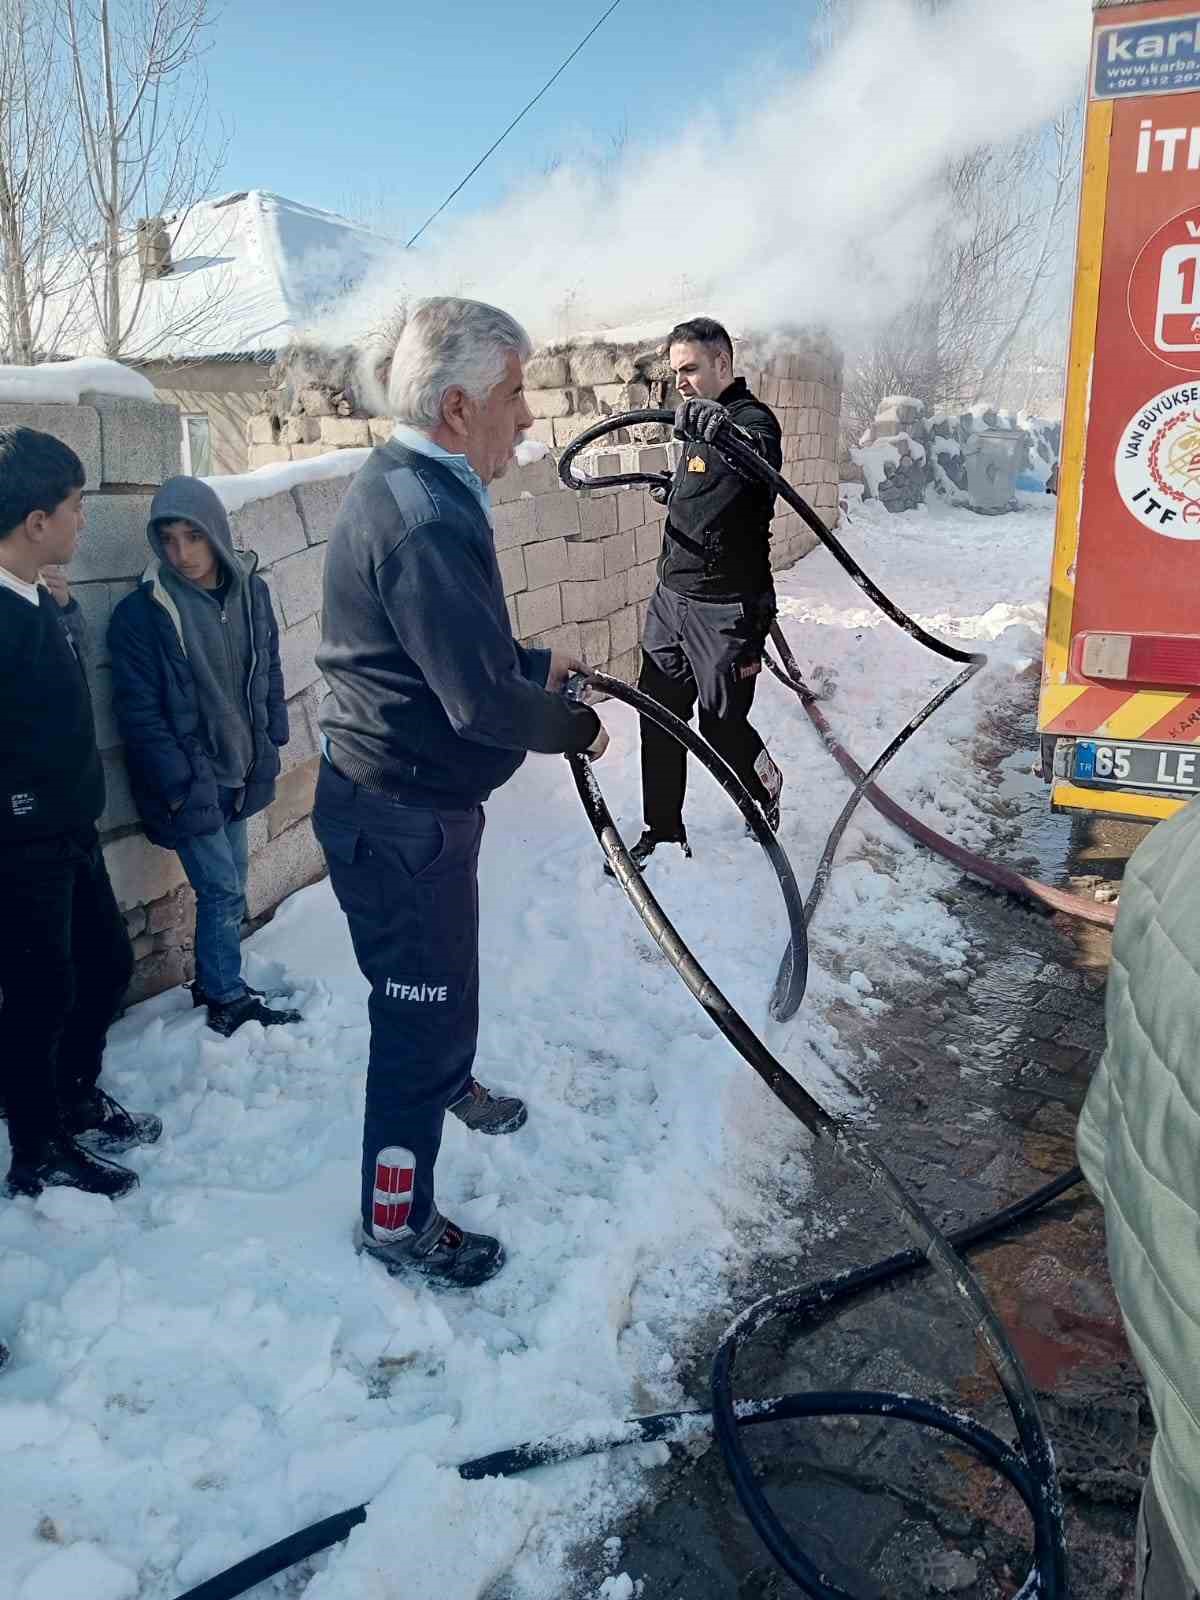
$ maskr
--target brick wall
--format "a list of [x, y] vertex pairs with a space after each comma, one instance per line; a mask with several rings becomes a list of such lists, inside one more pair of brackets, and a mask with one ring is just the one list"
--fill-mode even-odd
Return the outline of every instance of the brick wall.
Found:
[[[642, 489], [581, 495], [561, 488], [554, 459], [511, 473], [492, 487], [497, 551], [514, 629], [524, 641], [572, 648], [591, 665], [627, 679], [634, 677], [642, 618], [653, 587], [665, 513]], [[842, 360], [828, 336], [814, 331], [771, 340], [739, 339], [739, 372], [780, 417], [784, 433], [784, 475], [832, 526], [838, 521], [838, 422], [841, 404]], [[595, 342], [549, 347], [535, 353], [526, 366], [527, 394], [535, 419], [530, 435], [558, 453], [603, 417], [627, 410], [677, 405], [665, 341]], [[393, 424], [362, 409], [354, 384], [353, 363], [344, 352], [330, 358], [324, 376], [318, 354], [300, 349], [279, 364], [271, 408], [251, 421], [249, 451], [253, 467], [302, 460], [334, 449], [360, 447], [386, 439]], [[650, 426], [613, 433], [602, 472], [663, 471], [678, 458], [667, 429]], [[772, 561], [776, 569], [792, 564], [817, 543], [799, 517], [785, 509], [773, 524]]]
[[[535, 352], [526, 366], [526, 393], [535, 419], [530, 436], [561, 452], [592, 424], [613, 413], [649, 407], [673, 409], [678, 401], [669, 366], [664, 330], [663, 339], [629, 343], [598, 341], [551, 346]], [[263, 409], [247, 422], [247, 449], [251, 468], [313, 457], [332, 449], [355, 448], [380, 442], [391, 432], [391, 420], [372, 414], [349, 351], [328, 354], [299, 347], [285, 354], [274, 369]], [[815, 473], [816, 464], [837, 468], [837, 420], [841, 406], [842, 359], [829, 337], [817, 329], [764, 339], [751, 335], [737, 341], [738, 369], [758, 394], [778, 411], [790, 444], [789, 464], [813, 463], [813, 469], [797, 480], [814, 489], [827, 481]], [[639, 429], [641, 442], [664, 442], [667, 433]], [[611, 443], [631, 443], [629, 433], [617, 433]], [[837, 512], [836, 495], [827, 498], [830, 514]]]

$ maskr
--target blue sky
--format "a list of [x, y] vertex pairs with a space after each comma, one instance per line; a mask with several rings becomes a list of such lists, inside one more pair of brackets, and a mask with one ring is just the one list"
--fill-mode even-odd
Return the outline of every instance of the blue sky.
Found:
[[[397, 0], [235, 0], [218, 21], [206, 61], [212, 111], [233, 135], [219, 188], [267, 188], [301, 202], [342, 212], [352, 207], [395, 229], [416, 230], [606, 9], [610, 0], [560, 0], [550, 7], [535, 0], [446, 0], [440, 5]], [[455, 211], [486, 205], [512, 183], [592, 139], [601, 145], [625, 126], [631, 138], [652, 139], [685, 123], [692, 111], [752, 93], [760, 73], [805, 65], [813, 0], [758, 0], [747, 10], [728, 0], [624, 0], [567, 71], [456, 200]]]

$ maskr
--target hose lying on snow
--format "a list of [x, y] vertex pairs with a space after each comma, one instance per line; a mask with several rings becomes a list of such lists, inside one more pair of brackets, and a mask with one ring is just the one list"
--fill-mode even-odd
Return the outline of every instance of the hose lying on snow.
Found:
[[877, 811], [919, 843], [948, 860], [970, 875], [1017, 898], [1098, 926], [1112, 928], [1115, 924], [1116, 906], [1097, 903], [1037, 881], [971, 851], [940, 834], [911, 814], [875, 783], [867, 780], [862, 768], [837, 739], [811, 688], [806, 683], [777, 621], [771, 628], [771, 639], [778, 650], [782, 666], [766, 653], [766, 664], [776, 678], [797, 695], [826, 748]]
[[[1020, 1595], [1059, 1600], [1067, 1594], [1066, 1552], [1061, 1503], [1052, 1451], [1029, 1379], [999, 1320], [970, 1269], [886, 1163], [849, 1121], [832, 1116], [766, 1047], [687, 949], [633, 862], [615, 826], [587, 757], [569, 757], [579, 794], [609, 864], [661, 949], [715, 1024], [793, 1115], [858, 1170], [889, 1204], [917, 1247], [908, 1263], [926, 1261], [936, 1268], [953, 1292], [992, 1365], [1016, 1427], [1020, 1454], [980, 1425], [931, 1404], [896, 1394], [850, 1393], [787, 1398], [785, 1416], [871, 1414], [914, 1421], [952, 1435], [972, 1447], [1012, 1483], [1029, 1509], [1034, 1529], [1034, 1562]], [[816, 1600], [848, 1600], [847, 1591], [829, 1583], [787, 1533], [759, 1487], [738, 1433], [742, 1422], [732, 1397], [733, 1372], [739, 1347], [770, 1320], [820, 1305], [825, 1285], [772, 1295], [743, 1313], [727, 1331], [718, 1350], [712, 1377], [712, 1423], [739, 1498], [757, 1532], [788, 1576]], [[641, 692], [605, 675], [591, 674], [590, 682], [686, 743], [687, 725]], [[741, 783], [716, 753], [706, 746], [693, 751], [727, 788]], [[1026, 1204], [1036, 1206], [1080, 1181], [1076, 1168]], [[820, 892], [820, 879], [809, 901], [813, 905]]]
[[[844, 1391], [786, 1395], [770, 1399], [731, 1402], [735, 1429], [802, 1417], [869, 1414], [910, 1420], [934, 1428], [975, 1449], [1010, 1481], [1027, 1502], [1039, 1494], [1020, 1459], [1005, 1443], [964, 1417], [924, 1403], [884, 1393]], [[660, 1441], [679, 1446], [713, 1430], [713, 1411], [683, 1410], [576, 1428], [468, 1461], [456, 1468], [461, 1479], [470, 1480], [509, 1476], [630, 1445]], [[252, 1588], [339, 1543], [368, 1518], [368, 1506], [361, 1503], [288, 1536], [178, 1596], [176, 1600], [237, 1600]], [[909, 1249], [872, 1266], [852, 1270], [779, 1296], [776, 1314], [803, 1323], [927, 1264], [923, 1252]], [[1006, 1234], [1065, 1193], [1082, 1175], [1076, 1169], [1006, 1210], [947, 1238], [959, 1251], [977, 1247]], [[748, 1463], [729, 1451], [726, 1433], [719, 1439], [725, 1459], [737, 1471], [738, 1493], [757, 1492]], [[721, 1341], [724, 1354], [732, 1337], [743, 1344], [750, 1332], [741, 1318]], [[844, 1595], [836, 1587], [813, 1588], [805, 1584], [808, 1593], [823, 1597]], [[770, 1300], [747, 1312], [761, 1328]], [[734, 1346], [720, 1379], [726, 1395]], [[1065, 1596], [1064, 1588], [1042, 1590], [1045, 1596]], [[1020, 1593], [1030, 1599], [1037, 1591], [1025, 1586]]]
[[[740, 1438], [743, 1427], [798, 1417], [871, 1415], [910, 1421], [943, 1433], [974, 1450], [1015, 1488], [1029, 1511], [1033, 1527], [1033, 1564], [1016, 1600], [1066, 1600], [1068, 1579], [1062, 1508], [1052, 1452], [1028, 1377], [978, 1282], [957, 1251], [981, 1244], [1028, 1218], [1082, 1180], [1077, 1167], [1018, 1204], [947, 1238], [852, 1125], [832, 1116], [777, 1060], [715, 985], [681, 939], [627, 853], [586, 757], [569, 758], [580, 797], [599, 842], [621, 886], [686, 985], [732, 1044], [794, 1116], [860, 1171], [872, 1190], [881, 1190], [916, 1247], [868, 1267], [765, 1298], [737, 1318], [721, 1340], [712, 1370], [712, 1411], [672, 1412], [551, 1436], [466, 1462], [457, 1469], [463, 1479], [504, 1476], [628, 1444], [656, 1440], [679, 1443], [711, 1425], [748, 1518], [784, 1571], [814, 1600], [853, 1600], [798, 1548], [767, 1502]], [[1016, 1428], [1019, 1450], [973, 1420], [910, 1396], [874, 1391], [821, 1392], [748, 1402], [733, 1400], [733, 1378], [738, 1352], [748, 1339], [777, 1317], [807, 1319], [927, 1263], [935, 1267], [966, 1313], [996, 1372]], [[777, 977], [770, 1010], [779, 1021], [793, 1015], [803, 995], [807, 973], [806, 921], [811, 919], [849, 817], [864, 795], [893, 820], [979, 877], [1047, 902], [1045, 888], [1011, 874], [989, 877], [986, 864], [929, 831], [877, 789], [873, 780], [914, 731], [983, 665], [985, 658], [938, 641], [892, 603], [854, 561], [801, 497], [747, 446], [732, 438], [717, 445], [742, 470], [767, 482], [799, 513], [864, 592], [919, 643], [965, 668], [921, 710], [866, 772], [842, 750], [819, 715], [812, 720], [855, 784], [823, 853], [803, 916], [798, 913], [799, 893], [785, 855], [737, 775], [687, 725], [635, 689], [598, 673], [587, 680], [668, 731], [711, 771], [736, 804], [770, 859], [783, 890], [792, 936]], [[368, 1514], [361, 1504], [298, 1532], [185, 1593], [177, 1600], [228, 1600], [343, 1539]], [[671, 421], [672, 413], [654, 410], [614, 416], [584, 433], [564, 455], [559, 473], [571, 488], [668, 482], [664, 475], [619, 474], [588, 481], [574, 478], [571, 465], [580, 450], [603, 434], [634, 423]], [[777, 626], [772, 633], [787, 670], [770, 665], [813, 714], [812, 697]]]

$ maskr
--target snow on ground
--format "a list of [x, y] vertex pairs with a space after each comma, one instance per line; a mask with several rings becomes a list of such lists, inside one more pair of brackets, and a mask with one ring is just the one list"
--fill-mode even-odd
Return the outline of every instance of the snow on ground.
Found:
[[[316, 1561], [307, 1600], [475, 1600], [499, 1580], [524, 1600], [564, 1596], [571, 1544], [607, 1532], [640, 1495], [663, 1446], [620, 1451], [506, 1482], [462, 1483], [452, 1464], [520, 1440], [685, 1402], [676, 1374], [697, 1323], [731, 1306], [727, 1285], [740, 1262], [804, 1237], [781, 1233], [767, 1192], [803, 1193], [805, 1139], [720, 1037], [660, 956], [601, 865], [564, 761], [535, 757], [491, 804], [482, 865], [484, 1001], [479, 1076], [528, 1096], [530, 1123], [512, 1139], [474, 1138], [450, 1119], [440, 1167], [440, 1202], [451, 1217], [504, 1238], [510, 1264], [482, 1290], [453, 1294], [395, 1280], [351, 1252], [367, 1027], [364, 991], [337, 906], [323, 883], [294, 896], [251, 942], [250, 978], [294, 992], [305, 1022], [270, 1034], [250, 1025], [229, 1042], [210, 1035], [177, 990], [133, 1010], [112, 1031], [105, 1081], [121, 1099], [164, 1116], [163, 1143], [133, 1156], [143, 1187], [119, 1204], [65, 1190], [0, 1206], [0, 1324], [16, 1354], [0, 1385], [2, 1595], [13, 1600], [166, 1600], [295, 1528], [367, 1499], [373, 1511], [345, 1545]], [[961, 928], [933, 893], [953, 876], [864, 809], [850, 829], [814, 931], [810, 1002], [790, 1025], [769, 1024], [765, 1007], [785, 933], [775, 881], [733, 810], [701, 772], [687, 810], [696, 860], [654, 858], [653, 885], [717, 981], [798, 1075], [835, 1110], [870, 1117], [853, 1058], [824, 1014], [833, 999], [875, 1012], [915, 958], [958, 970], [967, 951]], [[981, 718], [1037, 653], [1054, 502], [1030, 495], [1019, 515], [985, 519], [941, 507], [896, 517], [854, 501], [845, 539], [870, 572], [937, 632], [986, 645], [993, 664], [922, 732], [896, 764], [887, 786], [923, 816], [971, 845], [985, 842], [981, 774], [971, 762]], [[780, 581], [782, 621], [802, 665], [834, 683], [826, 712], [865, 763], [948, 672], [874, 612], [822, 551]], [[803, 883], [846, 790], [790, 695], [764, 676], [756, 718], [786, 774], [783, 840]], [[614, 743], [597, 773], [628, 838], [637, 832], [636, 721], [622, 706], [603, 709]], [[630, 1593], [613, 1544], [614, 1568], [600, 1595]]]

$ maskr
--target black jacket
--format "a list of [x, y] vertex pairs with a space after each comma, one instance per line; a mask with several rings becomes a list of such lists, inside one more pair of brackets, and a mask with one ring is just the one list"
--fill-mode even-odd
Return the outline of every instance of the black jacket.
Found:
[[[137, 590], [116, 606], [109, 629], [113, 699], [133, 795], [147, 836], [159, 846], [174, 847], [184, 840], [219, 830], [224, 824], [194, 676], [185, 651], [177, 609], [163, 584], [157, 559], [150, 563]], [[277, 748], [287, 743], [289, 731], [277, 625], [266, 583], [252, 571], [257, 558], [246, 556], [253, 652], [246, 692], [255, 755], [246, 780], [240, 816], [248, 817], [271, 804], [281, 763]]]
[[349, 780], [417, 807], [455, 808], [475, 806], [513, 775], [529, 750], [547, 753], [583, 752], [596, 738], [600, 725], [594, 712], [545, 690], [550, 652], [526, 649], [513, 639], [488, 516], [470, 488], [439, 462], [392, 441], [374, 450], [344, 496], [329, 543], [324, 580], [323, 636], [316, 660], [331, 689], [319, 717], [334, 766]]
[[76, 601], [64, 612], [46, 589], [40, 589], [38, 607], [6, 588], [0, 588], [0, 847], [91, 829], [106, 804], [103, 770], [97, 748], [90, 694], [82, 662], [82, 618]]
[[[738, 474], [712, 445], [685, 441], [670, 493], [663, 549], [657, 573], [664, 587], [686, 597], [715, 602], [749, 601], [773, 594], [770, 560], [770, 524], [774, 514], [775, 492]], [[744, 379], [736, 379], [719, 397], [736, 426], [749, 436], [759, 454], [778, 471], [782, 465], [782, 429], [772, 410], [750, 392]]]

